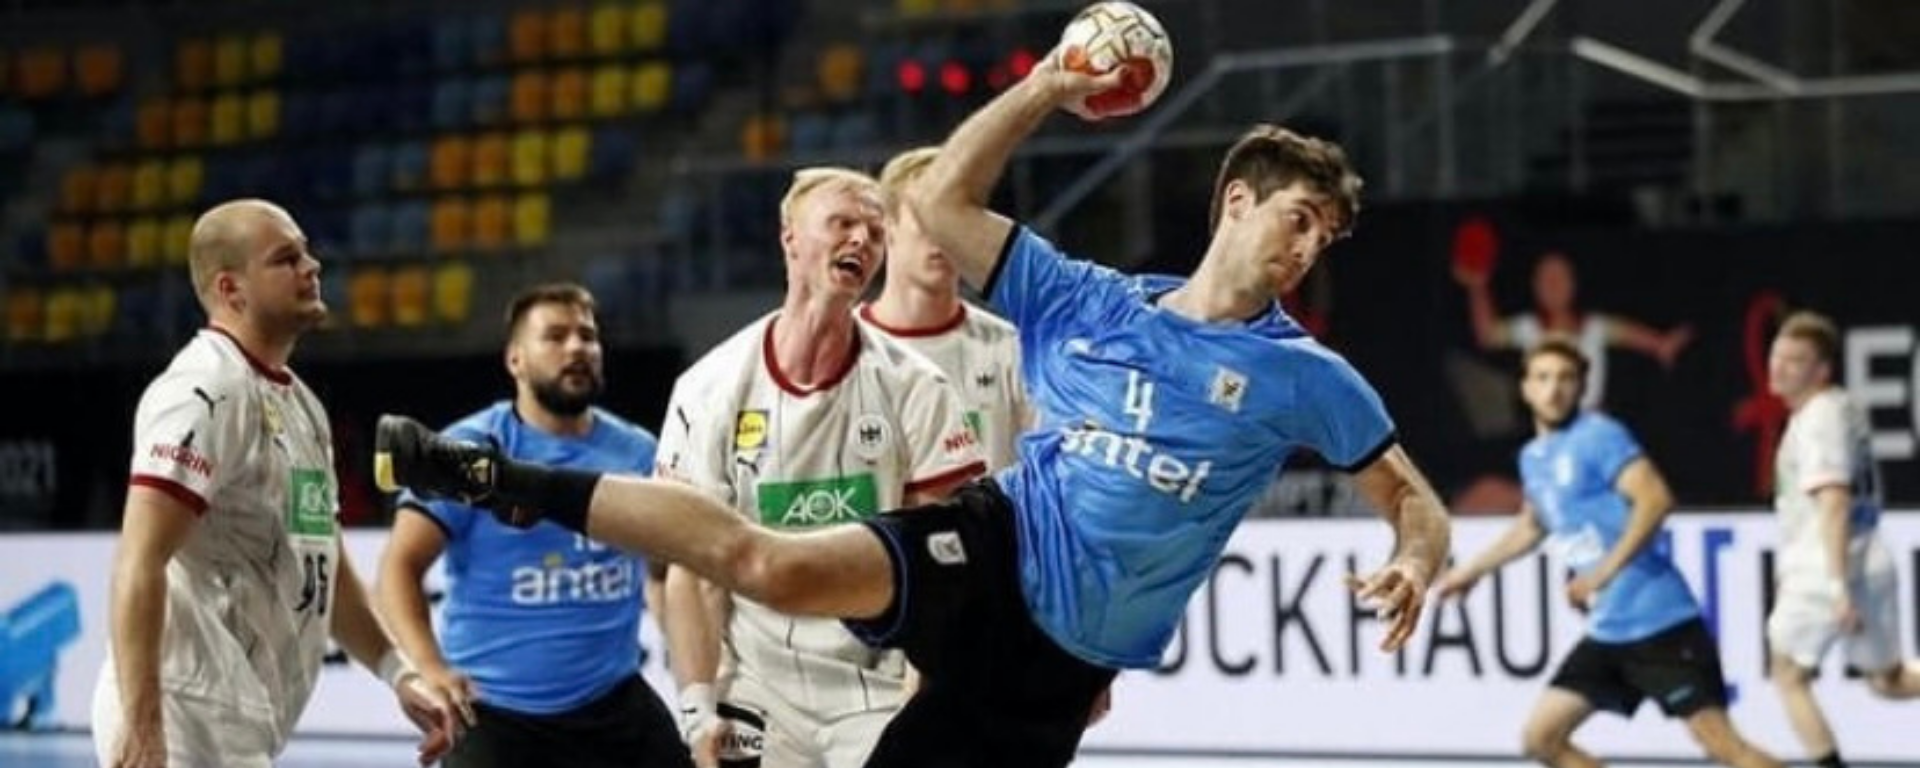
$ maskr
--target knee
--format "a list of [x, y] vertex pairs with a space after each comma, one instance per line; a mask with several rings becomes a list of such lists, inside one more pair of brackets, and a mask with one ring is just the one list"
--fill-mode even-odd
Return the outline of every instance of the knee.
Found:
[[1790, 658], [1783, 655], [1775, 655], [1770, 664], [1770, 672], [1774, 686], [1782, 692], [1797, 692], [1808, 688], [1811, 673]]

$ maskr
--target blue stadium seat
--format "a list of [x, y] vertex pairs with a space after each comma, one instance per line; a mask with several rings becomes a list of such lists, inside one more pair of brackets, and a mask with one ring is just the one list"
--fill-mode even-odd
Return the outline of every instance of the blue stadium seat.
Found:
[[692, 114], [703, 108], [706, 104], [714, 86], [712, 69], [706, 61], [688, 61], [674, 70], [671, 104], [673, 111], [682, 114]]
[[832, 147], [842, 150], [856, 150], [872, 146], [878, 139], [875, 119], [871, 111], [857, 110], [842, 116], [835, 120], [833, 126]]
[[381, 203], [371, 203], [358, 206], [352, 212], [349, 256], [356, 258], [365, 258], [384, 254], [392, 241], [392, 213], [388, 205]]
[[430, 86], [417, 83], [406, 83], [395, 88], [391, 93], [389, 122], [391, 130], [406, 133], [417, 133], [432, 127], [432, 109], [433, 91]]
[[434, 127], [442, 129], [454, 129], [466, 126], [473, 117], [473, 111], [471, 91], [473, 81], [455, 78], [443, 78], [433, 87], [432, 104], [432, 122]]
[[810, 153], [823, 151], [828, 147], [833, 137], [833, 121], [826, 115], [816, 112], [801, 112], [793, 115], [790, 120], [789, 140], [791, 151], [795, 153]]
[[675, 61], [693, 58], [702, 53], [708, 45], [709, 22], [708, 17], [714, 5], [710, 0], [669, 0], [667, 16], [667, 52]]
[[359, 146], [354, 152], [352, 178], [352, 189], [355, 196], [363, 198], [379, 196], [388, 190], [392, 176], [392, 159], [388, 147], [377, 143], [367, 143]]
[[391, 237], [388, 249], [394, 253], [407, 256], [423, 254], [428, 250], [430, 234], [430, 205], [426, 200], [414, 199], [400, 204], [394, 216], [390, 230]]
[[497, 75], [479, 80], [473, 88], [469, 107], [471, 122], [476, 125], [485, 126], [496, 126], [502, 124], [507, 118], [510, 103], [511, 85], [509, 78], [503, 75]]
[[390, 173], [387, 185], [391, 190], [401, 192], [410, 192], [424, 189], [427, 183], [429, 155], [425, 143], [418, 141], [410, 141], [395, 146], [390, 157]]
[[467, 68], [472, 61], [471, 38], [471, 22], [465, 15], [447, 15], [433, 26], [432, 61], [435, 70], [442, 73], [458, 72]]
[[315, 134], [323, 103], [323, 97], [317, 92], [301, 90], [289, 90], [282, 99], [282, 136], [291, 139], [303, 139]]
[[490, 13], [472, 17], [468, 37], [470, 48], [470, 65], [475, 68], [489, 68], [505, 63], [507, 48], [507, 21], [503, 15]]
[[638, 142], [631, 128], [611, 127], [595, 131], [589, 156], [587, 178], [591, 182], [614, 182], [622, 179], [632, 172], [638, 155]]

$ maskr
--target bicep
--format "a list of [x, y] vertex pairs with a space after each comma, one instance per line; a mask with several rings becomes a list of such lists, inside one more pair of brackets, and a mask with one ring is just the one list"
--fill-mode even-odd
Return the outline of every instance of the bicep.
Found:
[[198, 519], [196, 510], [174, 495], [155, 488], [136, 485], [130, 487], [124, 510], [117, 558], [123, 561], [140, 561], [163, 564], [184, 546]]
[[395, 517], [382, 559], [385, 568], [398, 568], [416, 581], [445, 550], [447, 541], [446, 534], [424, 509], [409, 505], [401, 507]]
[[913, 210], [925, 231], [955, 265], [964, 281], [984, 293], [992, 287], [988, 285], [1003, 255], [1004, 247], [1015, 226], [1010, 219], [984, 207], [959, 201], [929, 200], [917, 197]]
[[1615, 483], [1615, 490], [1635, 502], [1649, 499], [1666, 500], [1670, 499], [1670, 491], [1663, 477], [1653, 463], [1643, 455], [1631, 460], [1618, 474]]

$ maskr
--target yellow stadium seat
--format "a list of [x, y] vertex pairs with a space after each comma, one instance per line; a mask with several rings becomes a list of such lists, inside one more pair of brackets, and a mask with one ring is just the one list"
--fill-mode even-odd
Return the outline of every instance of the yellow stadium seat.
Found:
[[510, 61], [520, 64], [535, 63], [546, 59], [548, 39], [546, 14], [538, 10], [527, 9], [515, 12], [509, 23], [509, 53]]
[[659, 0], [649, 0], [633, 7], [630, 32], [630, 41], [633, 49], [642, 52], [660, 51], [665, 41], [667, 30], [667, 10], [666, 3]]
[[50, 266], [55, 272], [68, 271], [80, 268], [86, 263], [87, 236], [84, 227], [79, 224], [71, 222], [60, 222], [49, 227], [48, 236], [48, 250]]
[[48, 343], [63, 343], [73, 340], [78, 332], [80, 305], [80, 296], [72, 288], [60, 287], [50, 291], [46, 301], [44, 324], [41, 337]]
[[746, 158], [756, 161], [765, 161], [778, 155], [784, 150], [786, 137], [785, 123], [782, 118], [772, 115], [752, 115], [744, 122], [741, 129], [741, 152]]
[[182, 265], [187, 264], [194, 218], [186, 214], [180, 214], [167, 219], [161, 242], [161, 253], [166, 265]]
[[434, 272], [433, 303], [435, 319], [442, 323], [459, 324], [467, 322], [470, 317], [474, 276], [472, 268], [464, 262], [449, 262], [438, 267]]
[[133, 210], [146, 211], [158, 209], [165, 204], [167, 195], [167, 168], [164, 161], [157, 159], [149, 159], [140, 162], [133, 173], [131, 203]]
[[387, 272], [381, 268], [361, 266], [355, 269], [348, 281], [348, 299], [351, 324], [356, 328], [370, 329], [385, 326], [389, 321], [391, 294]]
[[628, 108], [629, 96], [628, 70], [618, 65], [604, 65], [594, 71], [590, 85], [589, 110], [593, 117], [615, 117], [625, 114]]
[[513, 136], [511, 154], [511, 176], [513, 184], [524, 187], [542, 186], [548, 182], [549, 150], [546, 132], [535, 129], [521, 131]]
[[167, 188], [166, 203], [176, 207], [195, 205], [199, 200], [204, 184], [204, 165], [198, 156], [182, 156], [174, 159], [167, 169]]
[[237, 92], [226, 92], [212, 101], [209, 139], [214, 146], [228, 146], [242, 141], [246, 135], [246, 103]]
[[557, 181], [577, 181], [585, 177], [591, 149], [591, 135], [583, 126], [572, 126], [555, 131], [549, 139], [552, 167], [552, 177]]
[[167, 148], [171, 144], [172, 122], [171, 102], [163, 97], [152, 97], [143, 101], [137, 110], [136, 119], [136, 137], [138, 146], [143, 149], [154, 150]]
[[212, 80], [214, 61], [213, 45], [204, 39], [188, 39], [180, 42], [175, 52], [175, 77], [174, 84], [179, 90], [187, 92], [197, 92], [206, 89]]
[[68, 60], [64, 50], [54, 47], [42, 46], [28, 49], [21, 54], [18, 61], [18, 84], [21, 94], [30, 99], [41, 99], [55, 96], [68, 87], [69, 73]]
[[126, 246], [128, 266], [136, 269], [153, 267], [162, 260], [162, 242], [164, 226], [158, 218], [141, 217], [132, 220], [127, 227]]
[[33, 287], [15, 288], [7, 294], [7, 321], [6, 336], [9, 343], [19, 343], [39, 340], [44, 326], [44, 297], [41, 291]]
[[270, 82], [278, 79], [282, 72], [284, 54], [283, 41], [280, 33], [270, 31], [257, 34], [250, 40], [249, 69], [253, 82]]
[[199, 98], [189, 97], [174, 101], [172, 108], [172, 134], [174, 146], [184, 148], [199, 147], [206, 141], [208, 126], [208, 108], [206, 102]]
[[124, 82], [125, 70], [124, 56], [120, 48], [111, 44], [97, 44], [84, 47], [77, 52], [75, 59], [75, 67], [80, 89], [84, 95], [92, 97], [104, 96], [117, 92]]
[[103, 284], [95, 284], [76, 291], [77, 319], [77, 327], [78, 335], [83, 338], [95, 338], [104, 334], [111, 326], [116, 304], [116, 293], [110, 286]]
[[392, 320], [394, 325], [408, 328], [417, 327], [426, 323], [429, 318], [431, 309], [430, 300], [431, 279], [429, 269], [424, 264], [397, 268], [391, 278]]
[[279, 134], [281, 118], [281, 100], [278, 90], [268, 88], [254, 91], [247, 99], [247, 137], [255, 140], [271, 138]]
[[909, 17], [926, 16], [939, 8], [939, 0], [898, 0], [897, 7], [900, 15]]
[[545, 72], [538, 70], [523, 70], [514, 76], [511, 86], [510, 105], [511, 119], [518, 123], [540, 122], [546, 118], [549, 106], [549, 79]]
[[126, 240], [124, 227], [118, 220], [104, 219], [96, 221], [89, 229], [88, 240], [88, 266], [98, 269], [117, 269], [125, 265], [126, 257]]
[[214, 53], [213, 82], [216, 86], [226, 88], [237, 86], [247, 81], [248, 77], [249, 51], [248, 39], [239, 35], [222, 36], [215, 44]]
[[531, 248], [545, 246], [551, 238], [551, 224], [550, 197], [544, 192], [522, 193], [514, 200], [513, 223], [515, 242], [518, 246]]
[[133, 181], [133, 170], [124, 164], [118, 163], [101, 167], [96, 178], [94, 211], [101, 213], [117, 213], [125, 210], [130, 203]]
[[471, 144], [465, 136], [452, 135], [437, 137], [433, 142], [429, 155], [429, 176], [431, 187], [436, 190], [449, 191], [462, 189], [469, 183], [472, 160]]
[[468, 204], [465, 199], [457, 197], [443, 197], [434, 202], [430, 215], [430, 226], [431, 246], [434, 251], [444, 253], [465, 249], [470, 244], [471, 216]]
[[626, 8], [612, 3], [603, 3], [593, 10], [589, 19], [589, 45], [593, 54], [602, 57], [616, 56], [625, 52], [630, 31]]
[[475, 142], [472, 155], [472, 166], [471, 183], [475, 188], [492, 188], [502, 186], [508, 182], [510, 156], [509, 143], [505, 134], [500, 133], [484, 134]]
[[640, 112], [655, 112], [665, 107], [671, 92], [671, 69], [665, 61], [651, 61], [640, 65], [635, 70], [632, 78], [633, 104]]
[[835, 102], [848, 102], [859, 96], [865, 84], [864, 73], [864, 59], [859, 49], [849, 44], [837, 44], [829, 47], [823, 52], [817, 65], [817, 72], [821, 93], [829, 100]]
[[92, 209], [96, 201], [96, 190], [98, 179], [98, 173], [92, 166], [78, 165], [67, 170], [63, 176], [61, 186], [60, 211], [68, 213], [87, 213]]
[[563, 7], [552, 12], [547, 21], [548, 43], [548, 52], [551, 57], [558, 60], [573, 60], [582, 57], [587, 51], [586, 13], [581, 9], [576, 7]]
[[511, 239], [512, 222], [510, 208], [507, 198], [502, 195], [489, 195], [479, 199], [474, 206], [471, 233], [471, 246], [483, 250], [494, 250], [506, 247]]
[[588, 79], [585, 69], [569, 68], [556, 72], [550, 84], [550, 103], [549, 118], [558, 121], [578, 120], [586, 116], [588, 103]]

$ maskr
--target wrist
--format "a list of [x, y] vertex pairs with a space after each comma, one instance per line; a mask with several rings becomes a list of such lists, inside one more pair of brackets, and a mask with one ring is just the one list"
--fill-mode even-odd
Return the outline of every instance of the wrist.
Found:
[[701, 723], [708, 721], [717, 716], [717, 699], [712, 683], [694, 682], [681, 687], [678, 694], [678, 702], [679, 724], [684, 735], [690, 732]]
[[410, 676], [417, 675], [418, 671], [397, 647], [388, 649], [377, 662], [373, 669], [375, 675], [390, 688], [397, 689]]

